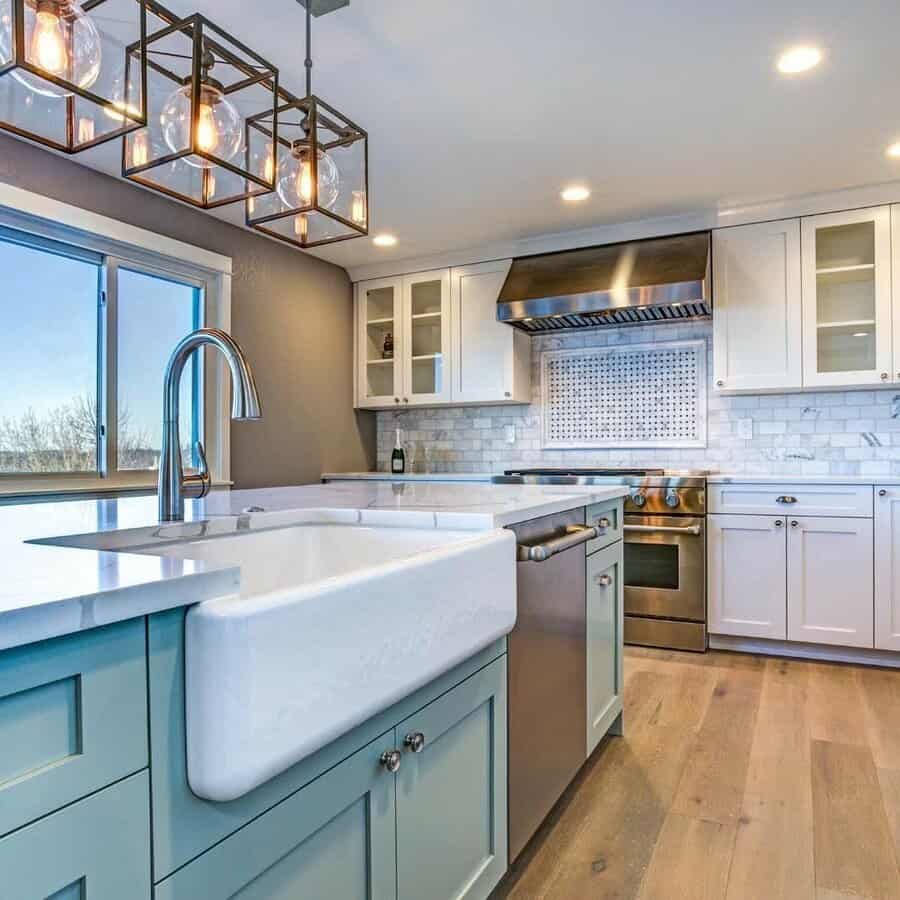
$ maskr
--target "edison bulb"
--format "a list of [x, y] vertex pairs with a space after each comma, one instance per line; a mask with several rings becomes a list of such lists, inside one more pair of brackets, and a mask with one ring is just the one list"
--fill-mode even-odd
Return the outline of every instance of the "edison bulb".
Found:
[[[293, 151], [281, 170], [276, 191], [286, 206], [292, 209], [308, 206], [312, 201], [313, 191], [312, 170], [307, 147]], [[331, 157], [323, 150], [319, 150], [317, 158], [318, 180], [318, 206], [330, 209], [338, 197], [340, 177], [338, 169]]]
[[[217, 86], [207, 83], [202, 85], [196, 136], [196, 148], [224, 160], [229, 160], [239, 152], [243, 143], [240, 113]], [[186, 85], [177, 89], [168, 99], [160, 115], [164, 141], [173, 152], [183, 151], [191, 146], [191, 85]], [[185, 162], [198, 168], [211, 168], [217, 164], [195, 155], [183, 158]]]
[[[28, 62], [51, 75], [64, 79], [81, 88], [87, 89], [94, 85], [100, 74], [102, 55], [102, 42], [95, 24], [79, 5], [71, 0], [26, 0], [24, 20], [26, 56]], [[11, 73], [18, 82], [37, 94], [58, 98], [71, 96], [72, 92], [18, 68]], [[4, 56], [8, 55], [5, 45], [2, 50]]]

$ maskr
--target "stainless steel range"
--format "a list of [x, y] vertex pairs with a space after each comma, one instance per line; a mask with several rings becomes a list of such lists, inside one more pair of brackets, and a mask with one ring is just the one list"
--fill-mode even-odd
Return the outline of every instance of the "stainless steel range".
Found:
[[625, 607], [625, 643], [704, 652], [707, 645], [706, 618], [706, 472], [668, 472], [661, 469], [554, 469], [511, 469], [493, 479], [498, 483], [519, 483], [588, 485], [618, 483], [631, 488], [624, 505]]

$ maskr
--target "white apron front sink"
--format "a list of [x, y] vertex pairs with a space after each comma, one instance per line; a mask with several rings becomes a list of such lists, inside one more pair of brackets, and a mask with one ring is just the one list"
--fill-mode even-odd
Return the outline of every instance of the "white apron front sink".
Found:
[[188, 772], [191, 789], [201, 797], [224, 802], [241, 796], [452, 668], [512, 629], [516, 615], [515, 538], [511, 531], [452, 532], [433, 529], [376, 528], [345, 525], [303, 525], [267, 531], [147, 548], [139, 552], [241, 566], [241, 595], [208, 601], [191, 608], [186, 617], [186, 711]]

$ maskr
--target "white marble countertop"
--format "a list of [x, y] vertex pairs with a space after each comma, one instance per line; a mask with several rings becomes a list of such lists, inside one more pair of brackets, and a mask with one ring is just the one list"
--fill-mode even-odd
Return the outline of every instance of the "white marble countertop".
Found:
[[[240, 575], [238, 567], [214, 566], [203, 561], [27, 542], [59, 537], [158, 528], [155, 496], [0, 506], [0, 558], [4, 574], [0, 584], [0, 650], [237, 592]], [[204, 500], [185, 503], [186, 522], [212, 521], [221, 531], [234, 532], [238, 515], [249, 507], [261, 507], [264, 512], [251, 514], [243, 524], [252, 528], [267, 528], [309, 520], [310, 515], [330, 513], [329, 520], [377, 526], [471, 529], [495, 528], [621, 496], [627, 492], [618, 486], [588, 488], [474, 484], [357, 482], [214, 493]]]
[[387, 472], [355, 472], [323, 473], [320, 478], [324, 481], [360, 480], [373, 481], [394, 481], [403, 482], [490, 483], [493, 476], [491, 473], [405, 473], [399, 475]]

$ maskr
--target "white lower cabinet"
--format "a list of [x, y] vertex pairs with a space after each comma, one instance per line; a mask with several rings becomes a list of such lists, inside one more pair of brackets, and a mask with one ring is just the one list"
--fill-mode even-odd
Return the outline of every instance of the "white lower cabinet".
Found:
[[784, 640], [787, 636], [787, 547], [785, 537], [785, 519], [781, 517], [734, 515], [713, 515], [708, 517], [708, 559], [709, 629], [710, 633]]
[[788, 639], [795, 641], [873, 648], [873, 528], [871, 520], [827, 517], [789, 518], [788, 539]]
[[900, 486], [876, 488], [875, 507], [875, 601], [874, 605], [875, 621], [875, 648], [885, 650], [900, 651]]
[[[875, 646], [875, 574], [873, 560], [874, 529], [872, 519], [822, 516], [770, 516], [713, 514], [708, 517], [708, 550], [709, 630], [711, 634], [866, 648]], [[889, 537], [879, 517], [878, 567], [879, 648], [900, 650], [900, 579], [894, 575], [894, 559], [900, 560], [900, 489], [896, 489], [896, 505], [879, 506], [880, 517], [891, 516]]]

